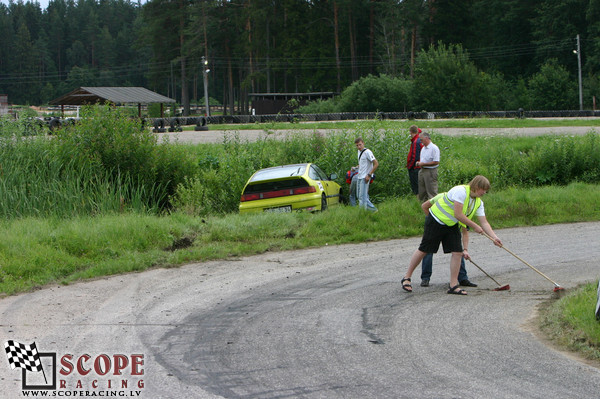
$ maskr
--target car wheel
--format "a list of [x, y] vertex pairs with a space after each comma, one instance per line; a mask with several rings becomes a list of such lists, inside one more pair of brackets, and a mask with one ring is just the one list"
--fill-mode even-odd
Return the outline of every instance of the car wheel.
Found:
[[322, 195], [321, 206], [321, 211], [325, 211], [327, 208], [327, 200], [325, 194]]

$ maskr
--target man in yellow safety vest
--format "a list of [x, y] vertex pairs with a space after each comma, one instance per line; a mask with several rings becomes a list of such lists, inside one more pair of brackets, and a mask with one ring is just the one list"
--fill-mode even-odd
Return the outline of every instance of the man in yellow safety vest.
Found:
[[[468, 293], [459, 287], [458, 276], [461, 258], [470, 259], [468, 251], [468, 228], [479, 234], [484, 232], [494, 240], [495, 245], [502, 247], [502, 242], [496, 235], [485, 217], [484, 204], [481, 198], [490, 188], [490, 182], [486, 177], [479, 175], [471, 180], [468, 185], [455, 186], [434, 203], [429, 210], [429, 214], [426, 218], [424, 234], [419, 247], [411, 257], [408, 270], [401, 282], [403, 289], [408, 292], [412, 292], [411, 279], [412, 274], [427, 253], [437, 253], [441, 242], [445, 253], [451, 253], [450, 270], [450, 288], [448, 294], [466, 295]], [[480, 225], [472, 221], [476, 215]]]

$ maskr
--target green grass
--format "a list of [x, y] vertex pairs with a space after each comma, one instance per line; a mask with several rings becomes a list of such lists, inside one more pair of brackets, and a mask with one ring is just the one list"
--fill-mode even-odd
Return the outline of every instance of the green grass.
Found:
[[596, 281], [573, 290], [559, 300], [545, 306], [541, 312], [540, 319], [542, 330], [558, 344], [571, 350], [579, 353], [586, 358], [600, 362], [600, 322], [596, 320], [595, 315], [598, 282]]
[[[424, 217], [416, 199], [411, 196], [387, 200], [378, 204], [379, 212], [374, 215], [349, 206], [334, 207], [323, 213], [261, 214], [240, 215], [236, 213], [210, 217], [192, 217], [181, 213], [159, 216], [132, 212], [71, 218], [39, 218], [33, 217], [5, 220], [0, 223], [0, 236], [4, 237], [0, 244], [0, 293], [12, 294], [55, 283], [67, 284], [74, 281], [122, 273], [145, 270], [154, 267], [170, 267], [196, 261], [202, 261], [292, 249], [402, 238], [421, 235]], [[577, 183], [564, 187], [546, 187], [531, 189], [513, 189], [491, 193], [485, 196], [486, 212], [494, 228], [600, 220], [600, 212], [596, 205], [600, 200], [600, 185]], [[577, 206], [556, 206], [557, 203], [577, 204]]]

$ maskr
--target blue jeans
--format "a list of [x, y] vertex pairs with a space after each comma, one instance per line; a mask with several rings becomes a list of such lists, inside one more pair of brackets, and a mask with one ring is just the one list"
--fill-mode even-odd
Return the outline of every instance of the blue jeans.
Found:
[[349, 191], [349, 201], [351, 206], [356, 206], [357, 204], [357, 183], [358, 179], [356, 175], [352, 178]]
[[[430, 280], [432, 273], [432, 266], [433, 254], [428, 252], [422, 261], [422, 265], [421, 280]], [[461, 263], [458, 277], [458, 281], [468, 280], [468, 276], [466, 271], [464, 258], [461, 258]]]
[[375, 211], [378, 209], [370, 202], [368, 193], [369, 187], [369, 183], [362, 179], [358, 179], [357, 184], [357, 192], [359, 207], [371, 211]]

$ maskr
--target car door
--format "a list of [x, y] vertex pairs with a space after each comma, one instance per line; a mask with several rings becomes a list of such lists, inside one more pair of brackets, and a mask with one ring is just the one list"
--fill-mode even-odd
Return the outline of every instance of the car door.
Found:
[[326, 174], [316, 165], [312, 164], [311, 169], [309, 176], [315, 180], [321, 181], [320, 182], [326, 195], [327, 205], [339, 202], [337, 200], [339, 192], [335, 192], [335, 184], [329, 180]]

